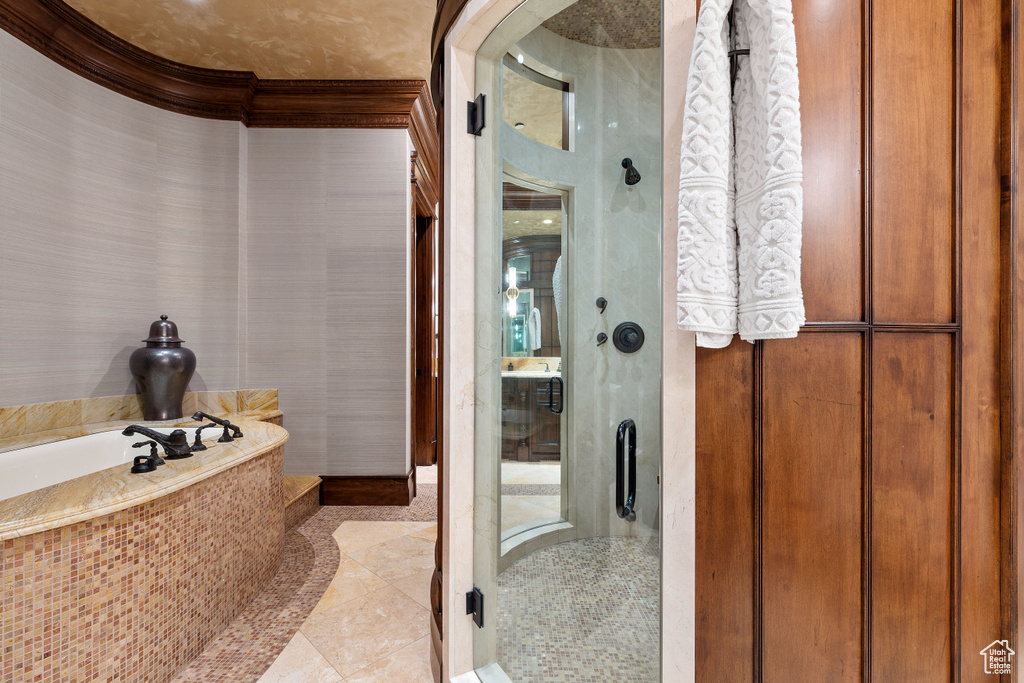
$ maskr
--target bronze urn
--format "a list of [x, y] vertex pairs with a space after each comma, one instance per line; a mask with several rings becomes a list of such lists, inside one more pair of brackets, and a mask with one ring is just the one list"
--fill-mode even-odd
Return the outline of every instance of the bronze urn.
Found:
[[183, 417], [183, 399], [196, 365], [196, 357], [192, 351], [182, 347], [183, 340], [179, 338], [176, 324], [168, 320], [168, 315], [162, 315], [160, 319], [151, 324], [149, 337], [143, 340], [147, 345], [134, 351], [129, 359], [129, 367], [142, 396], [145, 420], [162, 420], [179, 419]]

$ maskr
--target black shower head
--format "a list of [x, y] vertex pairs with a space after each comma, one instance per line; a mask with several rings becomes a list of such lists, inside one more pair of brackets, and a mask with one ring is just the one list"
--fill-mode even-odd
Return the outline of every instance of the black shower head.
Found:
[[636, 185], [641, 179], [639, 172], [633, 167], [631, 158], [624, 158], [621, 163], [622, 167], [626, 169], [625, 182], [628, 186]]

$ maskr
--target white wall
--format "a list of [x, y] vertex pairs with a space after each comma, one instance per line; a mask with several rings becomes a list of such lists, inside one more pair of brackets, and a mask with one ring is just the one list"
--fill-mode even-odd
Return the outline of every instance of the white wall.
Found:
[[159, 110], [123, 97], [69, 72], [4, 32], [0, 32], [0, 406], [134, 392], [127, 359], [161, 314], [167, 313], [199, 360], [193, 390], [238, 388], [238, 336], [239, 124], [202, 120]]
[[255, 386], [278, 386], [291, 436], [286, 464], [288, 472], [333, 475], [407, 474], [409, 467], [409, 312], [410, 202], [408, 134], [401, 130], [255, 130], [249, 130], [248, 379]]
[[405, 130], [268, 130], [174, 114], [131, 100], [73, 74], [6, 33], [0, 31], [0, 406], [135, 392], [127, 361], [160, 314], [168, 314], [199, 361], [191, 389], [277, 388], [291, 438], [285, 453], [288, 473], [347, 475], [405, 475], [409, 469], [409, 375], [410, 141]]

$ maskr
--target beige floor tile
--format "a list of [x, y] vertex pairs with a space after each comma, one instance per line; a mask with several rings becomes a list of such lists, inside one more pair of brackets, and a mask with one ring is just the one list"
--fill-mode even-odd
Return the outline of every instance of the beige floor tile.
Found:
[[270, 667], [259, 680], [258, 683], [346, 683], [334, 668], [316, 649], [302, 633], [297, 633]]
[[333, 534], [342, 554], [349, 554], [404, 535], [410, 532], [406, 522], [386, 522], [346, 521], [341, 524]]
[[430, 601], [430, 584], [435, 570], [429, 569], [393, 581], [391, 585], [397, 588], [423, 606], [429, 610], [431, 608]]
[[561, 463], [536, 463], [502, 462], [501, 467], [501, 484], [552, 485], [557, 485], [561, 483]]
[[407, 535], [419, 538], [431, 541], [436, 541], [437, 535], [437, 524], [432, 522], [428, 523], [417, 523], [427, 525]]
[[351, 558], [381, 578], [389, 582], [409, 575], [415, 572], [434, 568], [434, 542], [412, 536], [403, 536], [348, 554]]
[[557, 521], [561, 514], [561, 498], [557, 496], [501, 496], [501, 521], [502, 533], [522, 524]]
[[319, 652], [345, 677], [366, 667], [429, 635], [429, 611], [394, 587], [387, 586], [364, 596], [351, 600], [331, 609], [312, 614], [299, 630]]
[[374, 574], [347, 556], [343, 555], [340, 560], [338, 569], [335, 576], [313, 611], [315, 613], [330, 609], [350, 600], [367, 594], [386, 586], [387, 582]]
[[438, 467], [436, 466], [423, 466], [417, 467], [416, 477], [417, 479], [417, 484], [438, 484]]
[[429, 635], [387, 657], [377, 661], [347, 678], [347, 683], [434, 683], [430, 665], [431, 647]]

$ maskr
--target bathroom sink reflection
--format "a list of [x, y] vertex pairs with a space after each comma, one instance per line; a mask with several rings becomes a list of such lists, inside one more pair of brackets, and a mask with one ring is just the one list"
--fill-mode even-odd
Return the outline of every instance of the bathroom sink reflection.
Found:
[[541, 357], [503, 357], [501, 362], [502, 378], [538, 378], [542, 379], [554, 377], [561, 377], [561, 357]]

